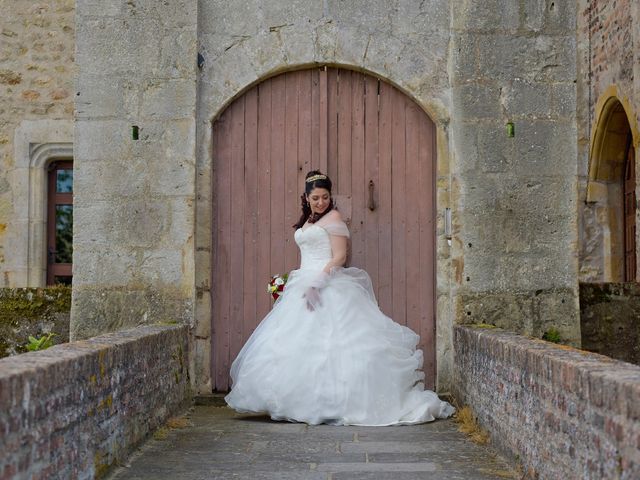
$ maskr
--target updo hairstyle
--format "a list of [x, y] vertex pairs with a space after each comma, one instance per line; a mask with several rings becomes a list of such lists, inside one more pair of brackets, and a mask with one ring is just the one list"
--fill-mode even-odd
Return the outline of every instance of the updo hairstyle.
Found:
[[326, 214], [334, 208], [333, 198], [330, 199], [330, 203], [326, 210], [320, 214], [312, 213], [310, 205], [306, 197], [316, 188], [326, 189], [331, 196], [332, 183], [329, 177], [318, 170], [312, 170], [305, 175], [305, 193], [301, 195], [301, 201], [302, 213], [300, 218], [297, 223], [293, 225], [293, 228], [297, 229], [302, 227], [308, 220], [310, 223], [314, 223], [321, 219]]

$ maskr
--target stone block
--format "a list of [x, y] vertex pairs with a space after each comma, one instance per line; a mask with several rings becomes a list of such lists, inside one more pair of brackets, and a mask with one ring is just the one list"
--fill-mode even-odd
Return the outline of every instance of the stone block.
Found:
[[141, 247], [152, 247], [170, 241], [169, 234], [171, 227], [171, 202], [164, 199], [156, 199], [145, 197], [128, 197], [125, 201], [116, 199], [91, 202], [87, 201], [81, 203], [74, 208], [74, 229], [78, 236], [73, 238], [80, 246], [94, 244], [109, 244], [113, 242], [126, 248]]
[[480, 70], [480, 76], [487, 80], [509, 82], [515, 77], [530, 81], [572, 82], [575, 78], [576, 73], [575, 58], [575, 38], [571, 36], [517, 36], [501, 34], [488, 34], [480, 35], [476, 34], [477, 54], [477, 60]]
[[160, 60], [161, 41], [163, 34], [161, 22], [155, 17], [114, 17], [95, 18], [78, 16], [78, 23], [76, 29], [77, 44], [76, 61], [80, 67], [81, 75], [89, 74], [100, 75], [126, 75], [130, 77], [139, 78], [143, 72], [153, 72], [159, 64]]
[[193, 198], [189, 196], [178, 196], [166, 198], [169, 209], [168, 215], [170, 218], [170, 226], [167, 241], [168, 245], [176, 246], [184, 249], [185, 253], [189, 250], [193, 251], [194, 245], [195, 226], [194, 221], [195, 217], [194, 202]]
[[[192, 308], [192, 300], [174, 289], [168, 290], [160, 290], [152, 287], [141, 289], [136, 289], [131, 286], [121, 287], [110, 287], [95, 283], [91, 286], [78, 286], [74, 291], [72, 302], [71, 339], [89, 338], [104, 331], [116, 331], [140, 325], [164, 322], [189, 323], [191, 318]], [[76, 312], [82, 312], [82, 322], [77, 321], [78, 316]]]
[[197, 249], [210, 249], [212, 245], [212, 225], [209, 213], [204, 207], [200, 207], [201, 213], [196, 213], [195, 231], [195, 244]]
[[562, 34], [570, 30], [576, 30], [576, 4], [573, 2], [557, 2], [550, 0], [533, 0], [523, 3], [524, 13], [524, 27], [535, 32], [558, 33]]
[[[245, 1], [237, 0], [209, 0], [205, 2], [199, 2], [198, 8], [199, 26], [199, 30], [204, 34], [218, 33], [228, 37], [256, 34], [262, 24], [261, 17], [260, 0], [254, 0]], [[286, 21], [282, 23], [290, 23]]]
[[146, 249], [138, 254], [136, 267], [134, 271], [134, 278], [145, 284], [154, 285], [160, 287], [178, 286], [185, 283], [190, 283], [184, 277], [187, 270], [184, 265], [183, 256], [183, 252], [178, 249], [162, 248], [164, 249]]
[[575, 117], [576, 96], [574, 84], [550, 84], [546, 82], [532, 82], [515, 80], [502, 89], [502, 102], [505, 108], [505, 112], [510, 119], [514, 119], [530, 117], [539, 118]]
[[196, 321], [195, 334], [197, 338], [206, 339], [211, 337], [212, 322], [211, 295], [207, 292], [202, 292], [204, 293], [197, 298], [195, 306], [196, 315], [195, 317]]
[[76, 4], [76, 11], [78, 15], [92, 17], [117, 16], [121, 15], [123, 7], [122, 1], [116, 0], [85, 0]]
[[316, 61], [321, 62], [333, 63], [336, 61], [337, 37], [339, 30], [338, 25], [332, 21], [327, 21], [315, 27], [316, 41], [316, 50], [315, 57]]
[[[577, 173], [575, 161], [576, 151], [576, 127], [574, 123], [548, 120], [537, 120], [533, 121], [523, 120], [516, 123], [515, 157], [513, 164], [514, 170], [521, 174], [525, 172], [534, 172], [540, 176], [555, 176], [567, 178], [574, 177]], [[577, 196], [577, 189], [573, 192]]]
[[[234, 47], [219, 57], [205, 63], [202, 73], [204, 79], [200, 85], [202, 89], [201, 93], [210, 105], [209, 110], [216, 113], [241, 91], [256, 81], [258, 77], [251, 60], [260, 54], [259, 49], [250, 55], [246, 55], [246, 50]], [[269, 58], [272, 63], [269, 69], [275, 69], [278, 64], [282, 67], [286, 66], [282, 54], [274, 58]], [[263, 45], [267, 48], [272, 45], [270, 41]]]
[[335, 53], [336, 57], [346, 64], [356, 65], [364, 62], [368, 69], [372, 67], [371, 63], [383, 61], [379, 57], [381, 52], [377, 50], [383, 40], [379, 38], [377, 39], [363, 28], [341, 28], [336, 30], [335, 35]]
[[[427, 33], [430, 36], [439, 32], [443, 32], [450, 29], [451, 17], [451, 9], [448, 3], [440, 0], [426, 0], [419, 3], [411, 1], [407, 1], [399, 2], [394, 12], [396, 14], [391, 18], [392, 24], [392, 31], [397, 34], [402, 35], [419, 32]], [[388, 8], [380, 8], [380, 12], [388, 13]], [[367, 7], [367, 15], [374, 13]], [[383, 7], [387, 7], [389, 3], [381, 2]]]
[[[76, 193], [79, 199], [90, 197], [91, 201], [103, 201], [111, 199], [120, 199], [145, 195], [149, 188], [149, 178], [150, 170], [149, 165], [145, 160], [138, 158], [126, 159], [92, 161], [78, 164], [74, 170], [74, 174], [76, 185]], [[83, 202], [78, 202], [77, 208], [83, 208]]]
[[140, 88], [142, 99], [140, 113], [142, 119], [147, 120], [170, 119], [186, 119], [193, 118], [195, 113], [196, 89], [194, 79], [182, 79], [158, 80], [154, 79], [145, 81]]
[[[197, 58], [198, 50], [197, 35], [194, 27], [189, 29], [177, 29], [173, 28], [169, 30], [166, 36], [161, 39], [160, 63], [158, 67], [158, 75], [164, 78], [195, 78], [197, 65]], [[187, 12], [190, 16], [195, 16]]]
[[197, 249], [195, 255], [195, 263], [198, 267], [195, 273], [195, 282], [196, 288], [201, 289], [206, 292], [211, 288], [212, 260], [211, 250], [207, 249]]
[[75, 107], [77, 118], [81, 118], [85, 119], [106, 117], [113, 118], [120, 116], [130, 116], [136, 113], [139, 107], [136, 96], [127, 95], [126, 88], [126, 84], [116, 81], [111, 76], [93, 75], [85, 75], [79, 77], [76, 84], [76, 90]]
[[[74, 268], [74, 285], [90, 285], [98, 283], [111, 286], [125, 286], [132, 282], [138, 275], [137, 269], [139, 265], [136, 253], [111, 244], [107, 244], [108, 238], [102, 238], [97, 242], [78, 242], [75, 237], [74, 245], [74, 264], [82, 265], [82, 268]], [[84, 224], [75, 223], [80, 227]], [[82, 240], [83, 234], [78, 234]], [[81, 229], [76, 227], [76, 231]]]
[[469, 84], [459, 85], [452, 87], [452, 102], [454, 115], [459, 116], [460, 119], [468, 120], [475, 119], [492, 119], [501, 116], [500, 95], [500, 88], [494, 85], [478, 84]]
[[121, 119], [117, 120], [87, 120], [79, 119], [75, 124], [75, 133], [74, 156], [82, 162], [97, 160], [102, 160], [106, 158], [133, 158], [134, 148], [132, 137], [132, 126], [137, 123]]
[[451, 57], [450, 61], [451, 69], [451, 77], [452, 85], [463, 83], [468, 80], [476, 78], [479, 74], [477, 59], [477, 45], [478, 37], [471, 35], [457, 33], [452, 33], [451, 42], [452, 42], [450, 53]]
[[520, 7], [519, 3], [508, 0], [490, 0], [483, 2], [463, 2], [457, 1], [452, 3], [452, 8], [453, 28], [456, 30], [517, 30], [520, 24]]

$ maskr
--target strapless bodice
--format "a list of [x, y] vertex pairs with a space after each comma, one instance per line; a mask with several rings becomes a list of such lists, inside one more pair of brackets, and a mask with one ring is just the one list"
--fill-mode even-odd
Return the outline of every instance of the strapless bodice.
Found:
[[312, 225], [304, 229], [299, 228], [295, 231], [294, 238], [300, 250], [301, 256], [301, 260], [300, 269], [305, 270], [307, 269], [320, 270], [331, 260], [332, 256], [330, 236], [328, 232], [321, 226], [317, 225]]

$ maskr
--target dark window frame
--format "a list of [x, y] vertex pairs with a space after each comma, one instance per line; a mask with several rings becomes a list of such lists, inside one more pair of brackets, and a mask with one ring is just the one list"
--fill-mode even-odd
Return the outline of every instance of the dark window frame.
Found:
[[48, 167], [48, 173], [47, 186], [48, 186], [47, 197], [47, 285], [53, 285], [60, 282], [57, 281], [57, 277], [63, 277], [72, 278], [72, 262], [60, 263], [56, 262], [56, 253], [57, 249], [56, 242], [56, 207], [63, 205], [71, 205], [73, 209], [73, 187], [71, 192], [57, 192], [57, 172], [61, 170], [73, 170], [73, 161], [68, 159], [52, 161]]

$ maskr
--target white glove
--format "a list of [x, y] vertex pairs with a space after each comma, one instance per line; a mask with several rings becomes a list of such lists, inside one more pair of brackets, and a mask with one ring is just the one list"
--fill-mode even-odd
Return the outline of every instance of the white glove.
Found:
[[321, 271], [311, 281], [308, 288], [303, 295], [306, 301], [307, 307], [311, 312], [322, 305], [320, 297], [320, 291], [326, 284], [328, 280], [329, 275], [325, 272]]
[[310, 311], [314, 311], [314, 310], [322, 305], [320, 297], [320, 292], [318, 288], [313, 287], [309, 287], [303, 295], [303, 299], [305, 297], [307, 309]]
[[323, 271], [321, 271], [311, 280], [310, 284], [310, 288], [311, 287], [319, 289], [323, 288], [326, 284], [328, 280], [329, 276], [329, 274]]

